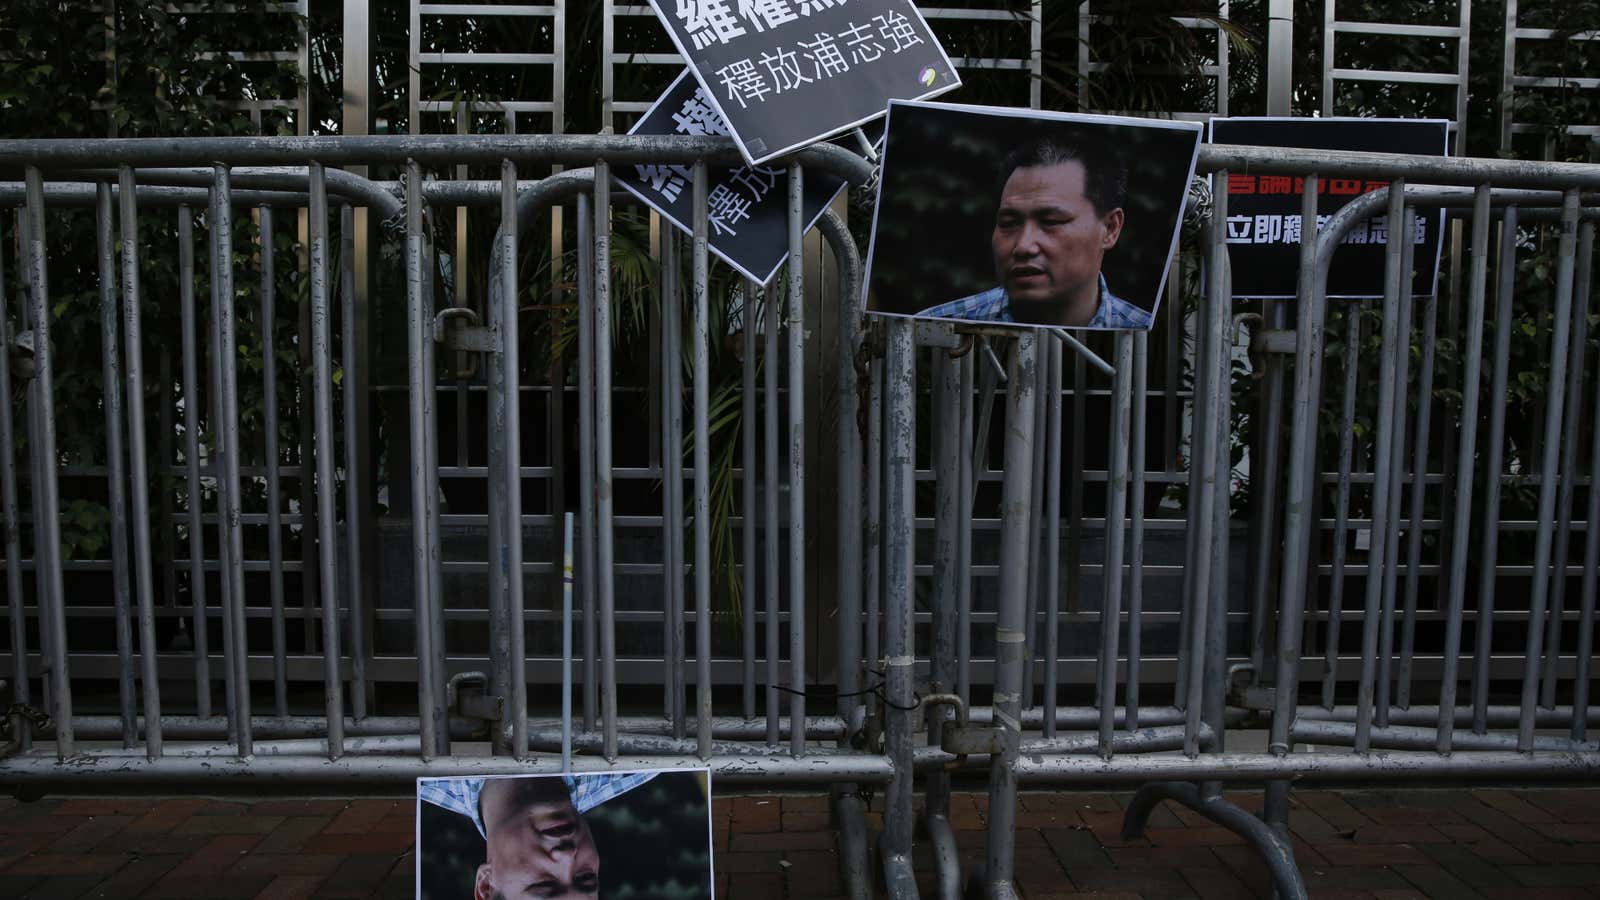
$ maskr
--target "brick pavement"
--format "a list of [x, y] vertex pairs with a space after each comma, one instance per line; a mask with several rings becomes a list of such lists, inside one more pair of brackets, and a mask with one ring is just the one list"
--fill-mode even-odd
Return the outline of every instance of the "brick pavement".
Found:
[[[26, 804], [0, 797], [0, 897], [93, 897], [212, 898], [405, 897], [412, 893], [413, 802], [403, 799], [231, 799], [142, 797], [106, 799], [58, 798]], [[1313, 898], [1600, 898], [1600, 788], [1553, 790], [1479, 790], [1297, 791], [1291, 820], [1296, 852]], [[1266, 896], [1266, 871], [1240, 839], [1192, 813], [1169, 805], [1157, 810], [1146, 839], [1121, 841], [1120, 824], [1127, 793], [1029, 792], [1022, 796], [1016, 845], [1016, 877], [1026, 898], [1217, 898]], [[825, 798], [812, 794], [717, 796], [713, 805], [718, 896], [736, 898], [828, 898], [842, 890]], [[987, 804], [983, 794], [957, 793], [951, 810], [957, 841], [969, 863], [982, 858]], [[1259, 793], [1232, 797], [1246, 808], [1259, 808]], [[918, 871], [932, 872], [924, 845]], [[881, 815], [870, 813], [869, 831], [881, 827]]]

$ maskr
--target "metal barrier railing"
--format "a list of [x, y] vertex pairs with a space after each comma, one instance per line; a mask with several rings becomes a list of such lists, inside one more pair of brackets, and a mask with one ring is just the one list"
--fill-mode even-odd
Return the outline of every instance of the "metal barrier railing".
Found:
[[[1055, 657], [1055, 591], [1036, 596], [1029, 554], [1041, 510], [1053, 522], [1056, 510], [1034, 493], [1042, 453], [1054, 470], [1056, 420], [1039, 416], [1036, 393], [1044, 382], [1048, 408], [1060, 394], [1048, 332], [1009, 339], [996, 678], [991, 727], [937, 727], [921, 762], [947, 764], [991, 752], [988, 858], [976, 881], [988, 897], [1018, 896], [1011, 865], [1018, 784], [1142, 784], [1125, 817], [1124, 832], [1137, 837], [1155, 804], [1172, 799], [1240, 834], [1261, 853], [1282, 896], [1305, 896], [1287, 834], [1288, 786], [1294, 780], [1502, 780], [1589, 778], [1600, 772], [1600, 746], [1587, 738], [1587, 726], [1600, 712], [1591, 702], [1596, 570], [1600, 568], [1600, 445], [1582, 425], [1586, 348], [1600, 167], [1205, 147], [1200, 165], [1217, 183], [1213, 223], [1226, 217], [1227, 170], [1302, 176], [1304, 242], [1291, 333], [1264, 331], [1252, 343], [1264, 392], [1285, 385], [1264, 407], [1270, 432], [1286, 393], [1292, 422], [1282, 459], [1251, 459], [1252, 489], [1283, 471], [1283, 526], [1252, 529], [1246, 595], [1257, 596], [1243, 641], [1229, 630], [1229, 589], [1242, 581], [1230, 569], [1230, 496], [1235, 317], [1223, 230], [1207, 227], [1200, 245], [1208, 286], [1196, 320], [1195, 423], [1193, 453], [1178, 682], [1171, 723], [1139, 730], [1140, 553], [1125, 557], [1124, 528], [1139, 541], [1138, 494], [1132, 523], [1127, 516], [1131, 405], [1138, 410], [1141, 335], [1116, 335], [1100, 650], [1093, 703], [1065, 712], [1079, 736], [1052, 735], [1063, 712], [1051, 704], [1061, 685], [1049, 674], [1041, 691], [1027, 673], [1039, 645], [1035, 602], [1045, 602], [1044, 662]], [[1342, 421], [1324, 421], [1323, 380], [1327, 273], [1349, 228], [1386, 209], [1390, 222], [1413, 222], [1417, 210], [1442, 207], [1464, 217], [1473, 237], [1460, 359], [1462, 398], [1451, 467], [1443, 478], [1428, 474], [1437, 307], [1448, 298], [1412, 298], [1410, 242], [1389, 242], [1379, 363], [1368, 552], [1361, 609], [1344, 610], [1338, 591], [1352, 574], [1342, 549], [1349, 533], [1354, 390], [1374, 369], [1360, 369], [1359, 318], [1347, 313]], [[1527, 609], [1510, 620], [1494, 608], [1500, 490], [1505, 474], [1505, 399], [1518, 247], [1539, 235], [1517, 229], [1535, 221], [1555, 222], [1548, 381], [1532, 467], [1538, 492]], [[1440, 666], [1424, 671], [1417, 650], [1424, 491], [1430, 483], [1450, 491], [1439, 521], [1443, 573]], [[1487, 452], [1478, 450], [1489, 233], [1496, 219], [1502, 226]], [[1352, 173], [1392, 180], [1392, 187], [1354, 200], [1317, 231], [1317, 178]], [[1307, 615], [1321, 575], [1322, 508], [1332, 487], [1338, 504], [1330, 603], [1324, 616]], [[1221, 798], [1223, 782], [1266, 782], [1265, 812], [1258, 819]], [[1360, 621], [1359, 675], [1340, 667], [1341, 618]], [[1241, 727], [1266, 728], [1267, 753], [1232, 751], [1226, 737]], [[1520, 663], [1519, 703], [1491, 706], [1511, 663]], [[1320, 430], [1340, 435], [1335, 477], [1322, 476]], [[1522, 623], [1526, 648], [1516, 657], [1499, 656], [1494, 638]], [[961, 468], [934, 439], [938, 482], [962, 483]], [[1413, 348], [1421, 354], [1412, 445], [1406, 443]], [[929, 788], [929, 834], [940, 845], [946, 798]], [[961, 403], [942, 393], [936, 366], [935, 419], [962, 415]], [[1486, 477], [1492, 489], [1481, 519], [1472, 500], [1474, 483]], [[1581, 528], [1585, 535], [1582, 566], [1569, 566], [1570, 537]], [[1126, 624], [1132, 648], [1119, 648], [1125, 578], [1131, 578]], [[944, 897], [959, 895], [959, 868], [941, 870]], [[1481, 570], [1476, 610], [1468, 609], [1469, 565]], [[889, 345], [914, 339], [910, 326], [889, 323]], [[1581, 572], [1576, 618], [1561, 599]], [[1410, 499], [1407, 557], [1401, 558], [1402, 504]], [[1307, 628], [1326, 621], [1320, 660]], [[1590, 473], [1578, 472], [1585, 439], [1594, 443]], [[911, 523], [889, 518], [891, 548]], [[1472, 681], [1471, 706], [1456, 704], [1461, 680]], [[1587, 490], [1587, 515], [1577, 521], [1571, 506]], [[1472, 651], [1462, 646], [1469, 619], [1478, 631]], [[1025, 718], [1024, 707], [1038, 703], [1043, 714]], [[936, 539], [935, 553], [961, 559]], [[1411, 336], [1421, 311], [1421, 347]], [[1117, 710], [1118, 680], [1129, 687]], [[1483, 555], [1472, 559], [1474, 530]]]
[[[563, 753], [576, 771], [647, 765], [711, 765], [719, 780], [836, 784], [841, 829], [864, 835], [858, 790], [894, 780], [905, 805], [890, 818], [909, 821], [910, 774], [872, 746], [851, 746], [862, 717], [856, 666], [841, 666], [838, 709], [808, 716], [806, 582], [802, 463], [806, 440], [800, 190], [807, 168], [863, 184], [871, 172], [862, 160], [827, 146], [802, 153], [789, 165], [789, 258], [783, 322], [776, 289], [765, 306], [769, 366], [765, 408], [770, 438], [781, 404], [787, 405], [786, 472], [779, 472], [777, 439], [766, 445], [767, 578], [778, 584], [777, 542], [787, 535], [787, 611], [768, 592], [765, 719], [756, 718], [755, 606], [745, 607], [743, 716], [715, 716], [712, 701], [708, 314], [707, 167], [737, 159], [726, 141], [540, 137], [530, 138], [4, 142], [0, 155], [27, 174], [19, 198], [0, 190], [0, 201], [19, 205], [24, 274], [20, 339], [0, 341], [0, 389], [6, 390], [18, 350], [26, 350], [31, 514], [23, 527], [11, 452], [3, 460], [12, 689], [24, 709], [39, 684], [50, 723], [37, 734], [27, 716], [13, 717], [16, 752], [0, 761], [0, 781], [17, 784], [191, 783], [232, 770], [262, 781], [327, 782], [348, 777], [406, 779], [430, 772], [558, 772]], [[611, 166], [642, 160], [692, 166], [697, 213], [687, 291], [678, 291], [676, 239], [664, 235], [663, 397], [670, 398], [664, 446], [683, 444], [680, 306], [690, 303], [692, 466], [669, 469], [665, 528], [673, 551], [663, 678], [670, 699], [666, 718], [623, 716], [618, 704], [612, 370]], [[561, 720], [530, 718], [523, 577], [524, 563], [520, 408], [518, 233], [552, 204], [575, 201], [579, 211], [578, 366], [583, 699], [576, 735]], [[53, 262], [48, 207], [95, 205], [105, 360], [106, 408], [119, 678], [117, 716], [93, 715], [104, 703], [76, 700], [60, 532], [49, 270]], [[362, 508], [351, 476], [367, 463], [350, 412], [366, 384], [353, 307], [352, 206], [373, 209], [400, 250], [406, 301], [407, 440], [389, 446], [406, 454], [409, 475], [416, 715], [368, 715], [371, 609], [363, 609]], [[308, 209], [304, 264], [308, 293], [311, 426], [295, 476], [314, 481], [315, 510], [269, 511], [264, 523], [275, 537], [291, 522], [314, 533], [316, 582], [308, 620], [319, 622], [323, 714], [289, 716], [288, 687], [306, 678], [288, 665], [281, 548], [272, 546], [267, 586], [245, 576], [243, 491], [262, 469], [245, 472], [239, 418], [242, 344], [265, 344], [268, 491], [278, 497], [277, 404], [273, 396], [273, 209]], [[189, 586], [194, 623], [192, 653], [163, 652], [156, 642], [149, 466], [141, 369], [147, 338], [141, 334], [141, 220], [177, 208]], [[489, 453], [489, 671], [462, 671], [445, 656], [435, 342], [448, 334], [452, 351], [483, 353]], [[486, 322], [454, 330], [432, 295], [437, 265], [429, 205], [498, 205], [503, 223], [492, 247]], [[246, 209], [257, 215], [262, 334], [248, 334], [233, 301], [241, 252], [233, 217]], [[830, 212], [819, 223], [847, 296], [858, 293], [859, 259], [844, 223]], [[422, 165], [496, 165], [499, 182], [425, 183]], [[404, 168], [399, 184], [378, 184], [324, 166], [355, 163]], [[833, 644], [860, 647], [860, 613], [843, 606]], [[864, 840], [845, 856], [853, 894], [867, 893]], [[518, 166], [590, 164], [531, 184], [517, 181]], [[209, 272], [193, 265], [194, 211], [203, 209]], [[788, 391], [775, 390], [779, 330], [787, 335]], [[211, 287], [210, 335], [193, 299], [200, 274]], [[23, 538], [32, 538], [33, 604], [22, 588]], [[344, 434], [335, 433], [334, 368], [343, 371]], [[911, 682], [891, 678], [887, 702], [911, 708]], [[889, 866], [896, 883], [909, 883], [909, 845]], [[0, 414], [0, 443], [14, 447], [10, 404]], [[273, 716], [257, 714], [258, 689], [271, 684]], [[221, 610], [204, 599], [211, 575], [220, 576]], [[757, 286], [746, 283], [747, 327], [753, 332]], [[265, 615], [272, 651], [268, 658], [253, 623]], [[192, 686], [172, 666], [185, 654], [192, 658]], [[215, 681], [222, 682], [225, 716], [210, 707]], [[686, 604], [680, 576], [693, 574], [693, 607]], [[330, 232], [330, 204], [341, 206], [339, 237]], [[207, 644], [220, 612], [222, 653]], [[743, 388], [755, 397], [754, 366], [745, 365]], [[787, 649], [778, 646], [780, 616], [788, 617]], [[343, 328], [336, 359], [332, 326]], [[693, 478], [685, 511], [683, 476]]]
[[[1292, 404], [1288, 444], [1252, 464], [1252, 482], [1286, 470], [1285, 521], [1252, 532], [1246, 609], [1232, 607], [1231, 505], [1235, 330], [1222, 228], [1204, 229], [1200, 247], [1207, 288], [1193, 327], [1193, 429], [1184, 520], [1146, 520], [1147, 335], [1117, 334], [1109, 363], [1069, 335], [886, 322], [862, 334], [855, 245], [838, 217], [819, 220], [847, 299], [836, 363], [837, 517], [831, 548], [840, 575], [835, 635], [808, 634], [804, 449], [807, 433], [798, 183], [812, 169], [866, 183], [868, 164], [837, 148], [813, 148], [792, 165], [784, 332], [775, 299], [763, 304], [764, 373], [745, 355], [739, 384], [748, 424], [760, 413], [767, 440], [743, 445], [743, 506], [745, 566], [757, 565], [753, 525], [763, 524], [764, 611], [752, 592], [741, 607], [738, 703], [713, 704], [709, 536], [709, 269], [705, 215], [696, 215], [685, 298], [677, 235], [661, 234], [661, 445], [683, 447], [682, 304], [690, 301], [690, 474], [678, 453], [663, 453], [663, 716], [628, 715], [619, 700], [614, 416], [610, 166], [645, 161], [689, 164], [703, 214], [708, 166], [736, 159], [724, 140], [561, 136], [0, 143], [0, 165], [27, 169], [21, 190], [0, 185], [0, 204], [22, 205], [23, 337], [0, 334], [0, 392], [26, 368], [30, 517], [22, 516], [11, 453], [0, 464], [0, 502], [5, 508], [13, 691], [25, 705], [37, 683], [53, 727], [37, 734], [18, 716], [19, 752], [0, 760], [0, 782], [77, 786], [231, 778], [305, 782], [457, 772], [552, 772], [569, 749], [576, 769], [710, 762], [720, 779], [833, 784], [852, 893], [868, 890], [860, 786], [886, 786], [883, 870], [893, 896], [913, 896], [913, 772], [921, 773], [943, 896], [963, 880], [947, 814], [952, 771], [988, 769], [992, 792], [986, 890], [1009, 897], [1017, 786], [1053, 782], [1145, 785], [1127, 820], [1136, 832], [1154, 802], [1173, 798], [1242, 833], [1265, 854], [1285, 895], [1298, 890], [1283, 825], [1288, 779], [1585, 777], [1600, 770], [1600, 752], [1587, 740], [1597, 545], [1596, 477], [1577, 477], [1593, 226], [1600, 172], [1589, 166], [1206, 146], [1200, 167], [1225, 186], [1227, 170], [1303, 176], [1314, 203], [1317, 178], [1356, 173], [1396, 184], [1353, 203], [1303, 247], [1292, 369], [1281, 328], [1255, 334], [1264, 391]], [[1491, 409], [1486, 461], [1466, 428], [1444, 475], [1428, 472], [1430, 424], [1419, 421], [1405, 472], [1409, 326], [1405, 247], [1391, 246], [1372, 475], [1354, 473], [1350, 445], [1325, 472], [1317, 442], [1326, 305], [1321, 282], [1346, 227], [1386, 203], [1393, 222], [1428, 206], [1472, 209], [1463, 386], [1480, 383], [1490, 218], [1505, 216], [1495, 334], [1509, 333], [1517, 225], [1545, 217], [1560, 203], [1549, 403], [1541, 427], [1536, 533], [1531, 585], [1521, 703], [1496, 705], [1494, 683], [1515, 659], [1474, 653], [1472, 716], [1455, 705], [1474, 521], [1482, 531], [1484, 587], [1509, 570], [1494, 554], [1499, 511], [1474, 519], [1470, 491], [1480, 469], [1501, 481], [1506, 420]], [[569, 200], [578, 210], [578, 615], [583, 651], [564, 656], [584, 694], [574, 734], [537, 712], [524, 625], [535, 620], [517, 573], [543, 571], [525, 553], [521, 487], [527, 477], [517, 336], [519, 231]], [[75, 704], [54, 436], [47, 206], [94, 208], [106, 383], [107, 448], [120, 551], [112, 560], [117, 647], [115, 716]], [[364, 464], [349, 415], [335, 434], [333, 321], [337, 318], [344, 410], [370, 385], [355, 354], [350, 206], [376, 210], [403, 253], [408, 409], [406, 442], [415, 658], [397, 660], [368, 652], [376, 623], [363, 602], [362, 505], [347, 475]], [[490, 248], [484, 323], [455, 330], [447, 350], [483, 354], [489, 481], [486, 672], [447, 655], [434, 345], [455, 312], [434, 304], [430, 204], [499, 206], [503, 226]], [[299, 468], [243, 466], [238, 417], [240, 321], [230, 302], [238, 275], [235, 208], [285, 208], [309, 208], [306, 254], [311, 427]], [[182, 467], [185, 483], [192, 652], [157, 651], [141, 371], [139, 215], [176, 207], [184, 396]], [[1072, 472], [1068, 553], [1085, 544], [1082, 429], [1064, 448], [1063, 423], [1103, 396], [1109, 405], [1101, 606], [1080, 603], [1079, 569], [1069, 556], [1066, 605], [1059, 590], [1063, 456]], [[244, 557], [243, 527], [314, 529], [316, 650], [290, 658], [283, 598], [244, 577], [259, 565], [278, 586], [286, 566]], [[975, 534], [993, 424], [1002, 423], [995, 612], [979, 609]], [[1419, 541], [1425, 527], [1449, 534], [1443, 652], [1423, 661]], [[1182, 523], [1184, 588], [1175, 614], [1147, 608], [1145, 539]], [[289, 475], [314, 481], [314, 509], [246, 513], [241, 482]], [[1330, 489], [1336, 542], [1363, 520], [1374, 547], [1364, 567], [1311, 557]], [[1575, 616], [1544, 572], [1565, 571], [1576, 496], [1587, 486], [1584, 560]], [[829, 639], [839, 660], [835, 709], [808, 708], [807, 646]], [[375, 675], [416, 684], [415, 715], [377, 715], [367, 702]], [[1228, 780], [1269, 783], [1265, 823], [1223, 802], [1215, 786]], [[205, 209], [211, 321], [195, 306], [194, 211]], [[422, 165], [498, 167], [498, 182], [425, 182]], [[918, 435], [931, 439], [932, 517], [918, 518]], [[321, 677], [321, 715], [290, 714], [286, 687]], [[404, 166], [399, 184], [376, 183], [322, 167], [341, 164]], [[1230, 751], [1227, 732], [1267, 726], [1269, 753]], [[1098, 634], [1091, 654], [1062, 646], [1068, 618]], [[1401, 497], [1411, 497], [1406, 584], [1398, 584]], [[529, 184], [517, 181], [519, 165], [590, 165]], [[1453, 503], [1431, 520], [1418, 497], [1453, 482]], [[931, 426], [919, 429], [919, 367], [928, 354]], [[1307, 596], [1325, 572], [1333, 589], [1326, 612], [1307, 612]], [[1480, 604], [1478, 648], [1509, 619]], [[1350, 514], [1355, 484], [1375, 483], [1367, 520]], [[23, 537], [33, 538], [34, 604], [23, 589]], [[1491, 399], [1506, 390], [1508, 351], [1497, 345]], [[1440, 341], [1424, 300], [1423, 372]], [[1365, 578], [1360, 611], [1333, 599], [1355, 577]], [[917, 528], [932, 525], [932, 567], [919, 569]], [[1307, 628], [1322, 625], [1324, 656], [1301, 653]], [[917, 578], [933, 577], [930, 613], [917, 613]], [[10, 404], [0, 414], [0, 445], [16, 446]], [[1478, 420], [1478, 390], [1463, 390], [1462, 421]], [[1085, 366], [1112, 374], [1108, 392], [1088, 387]], [[1064, 387], [1068, 350], [1077, 355], [1069, 414]], [[1360, 620], [1360, 656], [1337, 643]], [[1158, 646], [1150, 621], [1175, 630], [1174, 647]], [[1353, 753], [1296, 752], [1304, 744], [1353, 746]], [[328, 205], [344, 206], [336, 255]], [[1343, 404], [1340, 435], [1354, 433], [1355, 404]], [[786, 392], [778, 392], [779, 339], [785, 336]], [[1268, 431], [1281, 427], [1280, 400], [1266, 403]], [[270, 323], [274, 297], [268, 273], [259, 297]], [[259, 272], [273, 267], [269, 240], [257, 247]], [[251, 704], [271, 684], [273, 716]], [[1226, 191], [1217, 190], [1212, 222], [1226, 218]], [[220, 680], [225, 714], [210, 708]], [[220, 558], [205, 559], [210, 527]]]

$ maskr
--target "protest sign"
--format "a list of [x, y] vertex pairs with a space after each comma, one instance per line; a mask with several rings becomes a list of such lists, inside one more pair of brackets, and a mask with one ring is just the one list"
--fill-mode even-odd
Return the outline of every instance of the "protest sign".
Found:
[[911, 0], [650, 0], [654, 9], [749, 163], [759, 164], [880, 117], [891, 99], [924, 99], [959, 87], [961, 78]]
[[[1301, 212], [1304, 179], [1290, 176], [1230, 173], [1227, 186], [1227, 236], [1234, 296], [1244, 298], [1290, 298], [1296, 295], [1302, 227]], [[1444, 120], [1261, 117], [1212, 119], [1209, 139], [1216, 143], [1293, 148], [1337, 150], [1444, 156], [1448, 154], [1448, 122]], [[1391, 230], [1386, 211], [1359, 222], [1343, 239], [1329, 274], [1327, 296], [1351, 298], [1382, 297], [1386, 247]], [[1409, 237], [1416, 244], [1412, 291], [1419, 296], [1436, 293], [1444, 211], [1419, 212], [1414, 233]], [[1387, 181], [1354, 177], [1320, 179], [1318, 186], [1318, 230], [1341, 208], [1361, 194], [1389, 186]]]
[[1177, 240], [1203, 128], [1198, 123], [932, 103], [898, 102], [891, 105], [866, 280], [868, 312], [991, 323], [1099, 329], [1148, 329], [1152, 326]]
[[704, 768], [482, 777], [430, 777], [417, 779], [415, 897], [424, 898], [544, 896], [596, 896], [604, 884], [605, 896], [711, 898], [714, 892], [709, 770]]
[[[775, 166], [752, 164], [708, 171], [708, 248], [747, 278], [764, 285], [772, 279], [788, 255], [788, 169], [781, 163]], [[628, 133], [655, 135], [688, 134], [727, 135], [727, 126], [708, 102], [704, 92], [685, 70]], [[621, 185], [686, 233], [692, 233], [693, 210], [692, 173], [689, 165], [653, 165], [617, 166], [613, 172]], [[802, 221], [808, 231], [846, 184], [842, 178], [813, 171], [804, 177]]]

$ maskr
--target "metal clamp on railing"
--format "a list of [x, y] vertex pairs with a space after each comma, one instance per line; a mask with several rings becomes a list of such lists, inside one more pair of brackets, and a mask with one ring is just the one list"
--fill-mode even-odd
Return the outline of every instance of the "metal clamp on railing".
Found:
[[466, 307], [453, 307], [442, 310], [435, 315], [433, 326], [434, 341], [457, 353], [457, 364], [452, 373], [457, 379], [467, 379], [476, 375], [479, 363], [476, 353], [490, 353], [500, 351], [498, 328], [480, 325], [481, 319], [476, 311]]
[[1266, 711], [1273, 709], [1276, 691], [1274, 687], [1260, 684], [1254, 664], [1247, 662], [1232, 664], [1228, 669], [1226, 679], [1228, 705], [1255, 711]]
[[447, 683], [447, 705], [457, 716], [489, 722], [498, 722], [504, 719], [504, 698], [487, 692], [489, 678], [485, 672], [472, 671], [454, 674]]
[[995, 755], [1001, 753], [1002, 741], [1001, 729], [992, 725], [975, 727], [970, 724], [967, 706], [958, 694], [930, 694], [921, 701], [928, 707], [948, 705], [955, 709], [955, 724], [946, 723], [941, 733], [940, 748], [953, 755], [957, 758], [946, 765], [948, 770], [955, 770], [964, 766], [968, 755]]

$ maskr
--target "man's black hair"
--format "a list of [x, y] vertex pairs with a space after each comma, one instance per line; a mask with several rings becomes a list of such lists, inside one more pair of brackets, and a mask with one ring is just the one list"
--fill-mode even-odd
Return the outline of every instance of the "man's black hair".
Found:
[[1009, 152], [1001, 170], [1001, 187], [1018, 168], [1045, 167], [1073, 161], [1079, 162], [1085, 168], [1085, 195], [1100, 216], [1125, 205], [1128, 182], [1128, 171], [1125, 161], [1114, 154], [1060, 134], [1042, 134], [1034, 137]]

